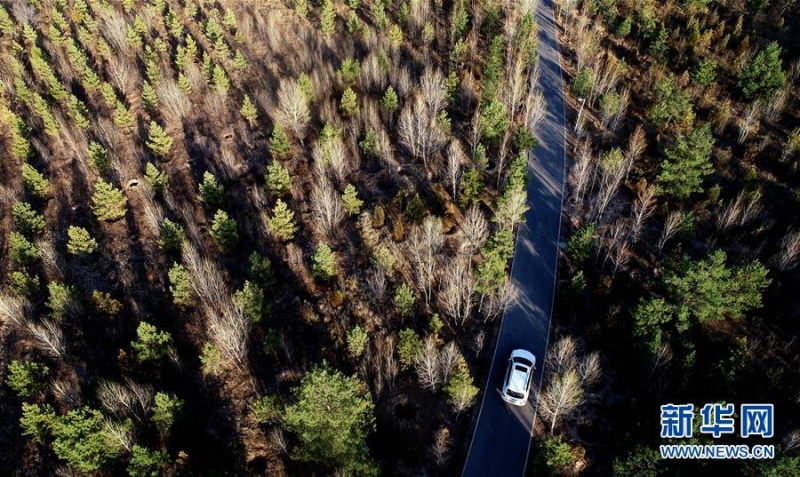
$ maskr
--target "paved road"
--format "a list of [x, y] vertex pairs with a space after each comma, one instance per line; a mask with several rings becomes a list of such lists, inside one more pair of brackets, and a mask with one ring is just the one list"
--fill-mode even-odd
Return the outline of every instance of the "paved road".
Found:
[[[544, 119], [534, 132], [539, 139], [539, 146], [535, 149], [529, 163], [528, 210], [525, 223], [519, 229], [516, 242], [511, 277], [520, 292], [519, 305], [508, 311], [503, 318], [479, 416], [463, 472], [463, 477], [523, 476], [527, 462], [535, 405], [534, 392], [541, 385], [544, 356], [546, 352], [555, 287], [558, 245], [563, 194], [565, 159], [565, 115], [559, 50], [553, 17], [552, 0], [539, 0], [536, 15], [540, 36], [539, 40], [540, 72], [539, 84], [547, 104], [547, 111]], [[499, 396], [509, 354], [515, 348], [528, 348], [537, 358], [537, 367], [534, 377], [534, 386], [527, 407], [508, 406]]]

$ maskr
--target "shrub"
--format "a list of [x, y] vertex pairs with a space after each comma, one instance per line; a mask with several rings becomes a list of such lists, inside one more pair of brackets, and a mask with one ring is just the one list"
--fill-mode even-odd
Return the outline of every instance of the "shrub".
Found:
[[8, 376], [6, 380], [8, 386], [22, 398], [29, 398], [37, 394], [46, 389], [47, 384], [46, 379], [50, 371], [47, 366], [36, 362], [13, 360], [8, 367]]
[[398, 287], [394, 296], [394, 303], [398, 310], [402, 316], [408, 315], [411, 311], [415, 302], [415, 298], [409, 286], [404, 282]]
[[218, 210], [215, 214], [210, 232], [210, 234], [222, 251], [228, 252], [232, 251], [238, 243], [239, 237], [237, 223], [233, 218], [229, 217], [227, 213], [222, 210]]
[[92, 308], [98, 313], [113, 316], [117, 315], [122, 310], [122, 304], [111, 296], [108, 292], [101, 292], [97, 290], [94, 290], [91, 297]]
[[152, 362], [158, 362], [167, 356], [172, 346], [172, 337], [168, 332], [160, 330], [151, 324], [144, 322], [140, 322], [137, 331], [137, 340], [133, 341], [131, 345], [139, 362], [143, 363]]
[[312, 258], [312, 272], [314, 276], [322, 280], [328, 280], [336, 275], [335, 253], [330, 248], [327, 244], [321, 243], [317, 248]]
[[348, 350], [352, 356], [357, 357], [361, 356], [363, 354], [369, 339], [367, 332], [359, 326], [356, 326], [347, 333], [347, 344]]
[[200, 201], [203, 203], [208, 210], [214, 211], [223, 207], [225, 203], [225, 192], [224, 187], [220, 184], [212, 173], [206, 171], [203, 175], [203, 179], [198, 188]]
[[9, 256], [13, 262], [22, 265], [28, 265], [34, 262], [40, 258], [40, 252], [24, 235], [14, 230], [10, 235], [10, 239]]
[[95, 192], [92, 198], [92, 209], [98, 220], [105, 221], [113, 221], [124, 217], [127, 211], [127, 200], [120, 189], [116, 188], [100, 178], [95, 184]]
[[385, 222], [385, 214], [384, 210], [382, 206], [379, 205], [375, 207], [373, 214], [372, 226], [377, 229], [382, 228]]
[[168, 219], [165, 218], [161, 226], [159, 244], [162, 250], [169, 252], [181, 250], [183, 240], [184, 240], [184, 228]]
[[281, 196], [288, 192], [292, 185], [292, 181], [287, 168], [277, 162], [274, 162], [267, 167], [266, 180], [266, 187], [271, 196]]
[[169, 288], [173, 298], [173, 303], [178, 306], [192, 306], [195, 302], [195, 294], [191, 276], [187, 270], [182, 265], [175, 263], [168, 273], [170, 284]]
[[251, 404], [250, 411], [255, 421], [259, 424], [274, 424], [280, 422], [284, 411], [283, 405], [278, 395], [265, 395]]

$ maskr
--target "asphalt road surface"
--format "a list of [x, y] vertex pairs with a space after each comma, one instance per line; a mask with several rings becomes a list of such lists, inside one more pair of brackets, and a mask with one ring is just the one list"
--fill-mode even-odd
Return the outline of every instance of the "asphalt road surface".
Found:
[[[511, 278], [519, 290], [519, 304], [506, 312], [503, 317], [478, 419], [463, 472], [462, 477], [523, 476], [529, 452], [535, 406], [535, 394], [541, 384], [544, 358], [547, 348], [555, 286], [565, 166], [565, 116], [561, 67], [551, 0], [539, 0], [536, 15], [540, 35], [538, 49], [540, 65], [539, 86], [547, 103], [545, 116], [534, 132], [539, 141], [529, 160], [528, 211], [525, 216], [526, 222], [519, 228], [512, 267]], [[536, 356], [537, 364], [530, 398], [526, 406], [520, 407], [506, 404], [499, 395], [508, 359], [512, 349], [526, 348]]]

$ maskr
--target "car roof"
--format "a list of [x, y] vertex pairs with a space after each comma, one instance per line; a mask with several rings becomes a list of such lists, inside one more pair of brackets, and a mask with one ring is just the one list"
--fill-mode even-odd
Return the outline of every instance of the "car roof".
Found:
[[524, 393], [526, 389], [527, 385], [527, 373], [517, 368], [523, 368], [520, 366], [514, 365], [509, 381], [509, 388], [515, 391], [520, 393]]
[[522, 358], [526, 359], [531, 362], [535, 365], [536, 359], [534, 355], [528, 351], [523, 349], [517, 349], [512, 351], [510, 359], [518, 358]]

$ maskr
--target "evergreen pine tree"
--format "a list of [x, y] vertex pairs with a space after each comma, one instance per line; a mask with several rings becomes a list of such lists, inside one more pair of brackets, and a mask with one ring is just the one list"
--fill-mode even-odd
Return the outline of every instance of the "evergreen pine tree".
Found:
[[157, 110], [158, 106], [158, 97], [152, 85], [148, 81], [144, 81], [142, 89], [142, 98], [144, 107], [152, 112]]
[[147, 147], [155, 154], [162, 157], [168, 154], [172, 146], [173, 140], [159, 124], [154, 121], [151, 121], [148, 131], [148, 139], [146, 142]]
[[294, 220], [294, 212], [288, 209], [288, 207], [286, 203], [279, 199], [278, 198], [273, 209], [273, 216], [270, 220], [270, 228], [273, 234], [282, 241], [287, 241], [292, 239], [297, 230], [297, 226]]
[[257, 110], [255, 106], [250, 99], [249, 95], [245, 95], [240, 112], [240, 113], [248, 122], [251, 128], [257, 126], [257, 116], [258, 118]]
[[285, 158], [289, 153], [291, 149], [291, 144], [289, 138], [283, 130], [280, 124], [276, 123], [271, 136], [270, 143], [270, 153], [277, 159]]
[[98, 179], [95, 185], [95, 192], [92, 197], [92, 210], [99, 221], [113, 221], [122, 218], [126, 214], [127, 208], [127, 200], [122, 191], [102, 179]]

